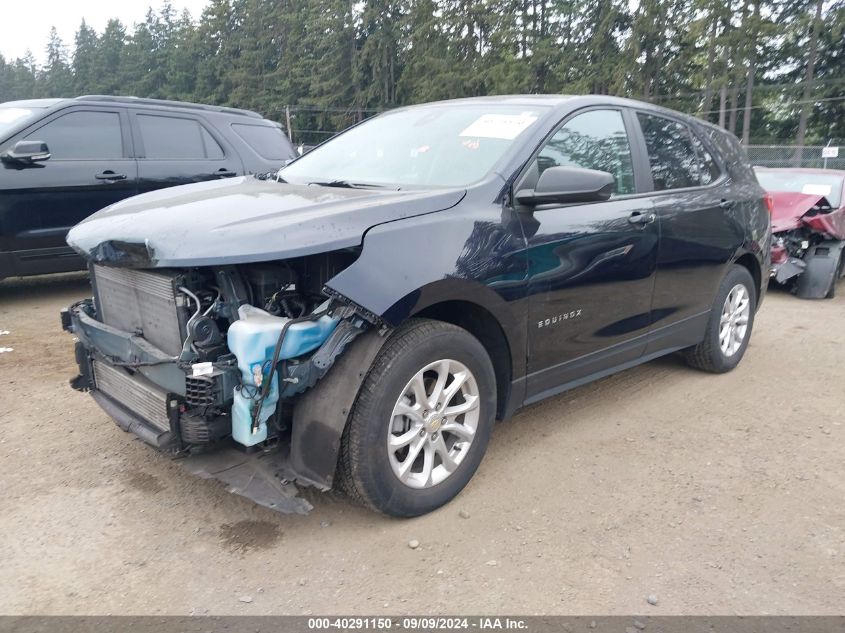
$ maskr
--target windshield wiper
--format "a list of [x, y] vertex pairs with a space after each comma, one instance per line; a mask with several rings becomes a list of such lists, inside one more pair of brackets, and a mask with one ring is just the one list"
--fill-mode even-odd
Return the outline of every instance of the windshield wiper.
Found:
[[320, 182], [309, 182], [308, 185], [313, 185], [327, 187], [332, 187], [356, 189], [377, 188], [383, 188], [383, 185], [364, 183], [355, 183], [345, 180], [332, 180], [334, 181]]

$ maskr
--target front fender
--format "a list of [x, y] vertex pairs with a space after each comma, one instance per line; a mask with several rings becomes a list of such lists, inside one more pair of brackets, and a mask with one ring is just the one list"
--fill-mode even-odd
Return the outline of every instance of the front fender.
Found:
[[525, 242], [518, 221], [508, 212], [495, 204], [464, 211], [456, 210], [412, 218], [373, 227], [365, 236], [362, 253], [357, 260], [327, 283], [328, 288], [380, 317], [387, 324], [393, 326], [435, 304], [448, 301], [462, 301], [478, 305], [492, 314], [506, 334], [514, 361], [512, 376], [518, 379], [524, 372], [525, 329], [527, 286], [527, 267], [524, 251]]

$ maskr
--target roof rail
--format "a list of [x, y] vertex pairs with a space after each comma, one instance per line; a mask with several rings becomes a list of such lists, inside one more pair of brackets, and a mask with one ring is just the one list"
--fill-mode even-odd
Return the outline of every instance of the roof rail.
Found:
[[141, 98], [133, 96], [93, 95], [83, 95], [75, 98], [78, 101], [94, 101], [140, 105], [161, 106], [176, 107], [180, 108], [201, 110], [247, 116], [254, 118], [264, 118], [260, 114], [253, 111], [237, 108], [222, 106], [200, 104], [170, 100], [147, 98]]

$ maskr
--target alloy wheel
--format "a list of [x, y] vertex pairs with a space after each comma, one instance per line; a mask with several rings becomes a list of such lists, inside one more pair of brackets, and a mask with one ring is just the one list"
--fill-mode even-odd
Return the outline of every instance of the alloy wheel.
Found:
[[418, 489], [430, 488], [442, 482], [454, 473], [466, 456], [478, 429], [480, 397], [475, 377], [465, 365], [455, 360], [443, 359], [429, 364], [419, 370], [407, 384], [395, 404], [389, 426], [387, 445], [391, 467], [398, 479], [407, 486]]
[[722, 353], [727, 357], [732, 357], [741, 347], [747, 334], [750, 315], [750, 297], [746, 286], [742, 284], [737, 284], [730, 291], [727, 296], [721, 313], [719, 333], [719, 342]]

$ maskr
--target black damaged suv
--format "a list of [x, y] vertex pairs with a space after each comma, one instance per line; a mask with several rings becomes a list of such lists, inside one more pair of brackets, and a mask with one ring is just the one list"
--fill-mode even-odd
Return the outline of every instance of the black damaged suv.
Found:
[[0, 278], [85, 269], [84, 261], [64, 242], [68, 229], [99, 209], [133, 195], [175, 185], [274, 171], [296, 154], [279, 125], [247, 110], [129, 97], [85, 96], [72, 99], [45, 99], [0, 103]]
[[677, 350], [696, 368], [725, 373], [741, 362], [766, 288], [771, 228], [763, 193], [734, 136], [696, 119], [648, 104], [607, 97], [515, 96], [458, 100], [397, 109], [359, 124], [281, 169], [274, 181], [246, 177], [186, 186], [131, 198], [96, 214], [71, 230], [68, 243], [91, 263], [94, 297], [64, 311], [62, 324], [78, 338], [76, 388], [88, 391], [122, 428], [176, 457], [191, 472], [225, 481], [231, 490], [279, 511], [307, 511], [309, 503], [295, 496], [297, 484], [326, 490], [337, 484], [368, 506], [395, 516], [414, 516], [433, 510], [457, 495], [480, 465], [495, 419], [507, 418], [521, 406]]

